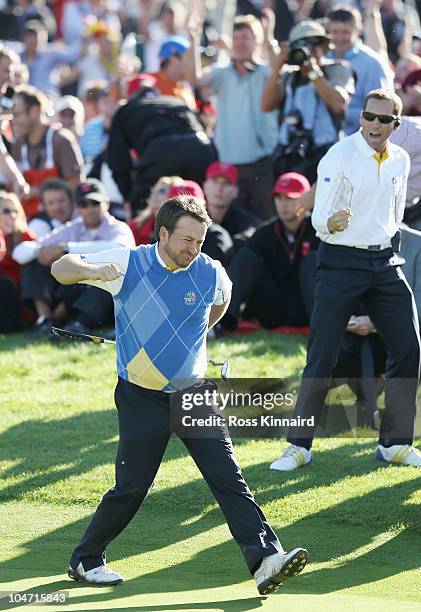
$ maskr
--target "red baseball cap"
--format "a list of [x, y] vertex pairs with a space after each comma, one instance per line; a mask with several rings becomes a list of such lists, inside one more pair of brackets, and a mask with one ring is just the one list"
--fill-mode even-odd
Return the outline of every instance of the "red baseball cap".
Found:
[[128, 78], [126, 82], [127, 88], [127, 96], [130, 97], [139, 91], [143, 86], [150, 87], [154, 87], [157, 81], [155, 77], [149, 74], [145, 73], [140, 73], [135, 75]]
[[292, 198], [298, 198], [311, 189], [310, 181], [303, 175], [295, 172], [291, 172], [280, 175], [276, 181], [271, 195], [282, 194]]
[[205, 197], [202, 189], [199, 184], [193, 181], [189, 180], [184, 180], [182, 183], [172, 186], [168, 194], [168, 199], [170, 199], [180, 195], [186, 195], [195, 197], [200, 199], [205, 200]]
[[226, 162], [220, 161], [216, 161], [211, 164], [207, 169], [206, 174], [206, 179], [210, 179], [221, 176], [225, 178], [234, 185], [238, 185], [238, 172], [236, 167]]

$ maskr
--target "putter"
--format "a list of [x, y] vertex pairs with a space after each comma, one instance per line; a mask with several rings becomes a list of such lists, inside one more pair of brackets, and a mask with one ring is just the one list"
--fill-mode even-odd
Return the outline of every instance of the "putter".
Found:
[[[115, 341], [103, 337], [71, 331], [55, 327], [51, 327], [51, 331], [55, 336], [64, 338], [68, 340], [74, 340], [92, 342], [98, 344], [115, 344]], [[214, 366], [221, 366], [221, 378], [226, 381], [230, 376], [230, 364], [228, 360], [224, 360], [223, 362], [216, 362], [213, 360], [208, 360], [207, 364]]]

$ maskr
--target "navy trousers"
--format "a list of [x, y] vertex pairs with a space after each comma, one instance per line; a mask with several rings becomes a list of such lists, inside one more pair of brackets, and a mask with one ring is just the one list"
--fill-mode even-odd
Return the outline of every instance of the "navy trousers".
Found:
[[[307, 363], [305, 368], [294, 414], [304, 418], [315, 417], [315, 426], [319, 420], [325, 398], [330, 386], [330, 378], [336, 364], [344, 332], [350, 317], [360, 301], [385, 342], [388, 355], [385, 376], [385, 409], [381, 423], [379, 443], [385, 446], [412, 443], [416, 411], [416, 399], [420, 362], [420, 346], [417, 313], [412, 293], [399, 267], [393, 265], [392, 250], [375, 251], [322, 243], [319, 248], [314, 307], [310, 323], [311, 329], [307, 352]], [[302, 426], [289, 429], [288, 439], [290, 443], [310, 448], [314, 434], [314, 426]]]
[[[115, 393], [115, 399], [118, 412], [120, 437], [116, 461], [116, 485], [104, 495], [80, 543], [73, 553], [70, 564], [75, 569], [81, 560], [86, 571], [105, 562], [105, 548], [127, 525], [135, 515], [152, 485], [172, 433], [176, 433], [182, 440], [213, 493], [225, 516], [231, 533], [239, 545], [251, 574], [257, 569], [264, 557], [283, 550], [276, 536], [256, 502], [243, 477], [235, 458], [231, 442], [223, 426], [209, 429], [196, 438], [193, 430], [180, 427], [180, 404], [174, 401], [174, 395], [142, 388], [119, 378]], [[213, 407], [205, 405], [191, 410], [186, 415], [203, 418], [214, 413]], [[216, 386], [211, 382], [205, 382], [195, 392], [203, 392], [206, 386]]]

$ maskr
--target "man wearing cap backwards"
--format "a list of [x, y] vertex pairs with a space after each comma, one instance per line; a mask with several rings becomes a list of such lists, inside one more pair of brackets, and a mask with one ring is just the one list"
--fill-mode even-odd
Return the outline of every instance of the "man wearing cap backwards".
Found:
[[[171, 435], [175, 433], [182, 440], [212, 491], [224, 514], [232, 534], [240, 547], [249, 570], [254, 577], [260, 594], [273, 593], [285, 579], [297, 575], [305, 566], [308, 554], [304, 548], [298, 548], [286, 553], [253, 497], [241, 473], [224, 422], [194, 426], [193, 419], [212, 420], [219, 415], [204, 392], [216, 390], [216, 383], [205, 380], [207, 333], [223, 315], [229, 303], [231, 284], [222, 265], [201, 252], [207, 229], [211, 223], [201, 200], [190, 196], [178, 196], [163, 203], [158, 213], [155, 228], [156, 245], [140, 245], [133, 249], [121, 248], [85, 256], [66, 255], [53, 265], [52, 273], [59, 282], [66, 284], [83, 282], [100, 287], [113, 296], [115, 305], [118, 382], [115, 395], [118, 412], [120, 436], [116, 465], [116, 485], [104, 495], [81, 540], [71, 555], [68, 573], [72, 579], [94, 585], [112, 585], [122, 582], [122, 576], [106, 566], [106, 547], [122, 532], [138, 511], [152, 485]], [[193, 394], [201, 394], [196, 403], [192, 399]], [[186, 415], [191, 426], [184, 422]]]
[[26, 261], [37, 258], [23, 268], [23, 297], [34, 301], [38, 316], [37, 324], [33, 332], [33, 337], [49, 336], [51, 327], [54, 323], [54, 311], [58, 303], [62, 303], [73, 318], [67, 329], [87, 334], [93, 329], [112, 322], [112, 303], [107, 294], [95, 288], [82, 286], [60, 287], [50, 275], [50, 266], [65, 253], [93, 253], [119, 246], [134, 247], [134, 236], [127, 224], [117, 220], [108, 213], [109, 199], [102, 183], [95, 179], [88, 179], [77, 187], [75, 198], [78, 217], [48, 233], [39, 241], [23, 243], [28, 253]]
[[392, 132], [399, 128], [402, 102], [393, 91], [375, 90], [367, 95], [360, 120], [361, 130], [334, 145], [319, 164], [315, 204], [312, 221], [321, 242], [319, 249], [314, 308], [312, 313], [306, 365], [293, 417], [313, 418], [315, 427], [291, 427], [288, 434], [290, 445], [270, 467], [276, 470], [289, 471], [312, 462], [312, 442], [329, 386], [329, 381], [336, 363], [344, 332], [357, 305], [361, 303], [387, 347], [388, 355], [385, 377], [385, 408], [381, 420], [376, 460], [421, 467], [421, 452], [412, 446], [416, 413], [416, 400], [420, 362], [419, 328], [413, 295], [399, 266], [403, 260], [394, 253], [398, 250], [399, 225], [404, 214], [407, 179], [410, 165], [409, 155], [403, 149], [388, 140]]
[[197, 109], [196, 101], [191, 86], [184, 80], [187, 78], [186, 53], [190, 46], [189, 41], [181, 36], [173, 36], [164, 41], [159, 51], [160, 69], [157, 73], [152, 73], [156, 80], [155, 88], [163, 95], [169, 95], [181, 98], [189, 109], [196, 111]]
[[259, 228], [238, 252], [228, 268], [228, 272], [233, 284], [232, 299], [226, 315], [222, 321], [222, 326], [229, 331], [235, 329], [240, 317], [240, 306], [245, 303], [244, 318], [256, 318], [264, 328], [273, 328], [281, 325], [300, 326], [308, 325], [306, 302], [310, 299], [307, 295], [306, 284], [311, 287], [304, 270], [306, 257], [310, 252], [316, 250], [319, 242], [309, 220], [304, 218], [302, 206], [297, 204], [299, 198], [310, 189], [310, 184], [304, 176], [297, 173], [288, 173], [278, 177], [273, 190], [273, 194], [277, 217]]
[[326, 55], [330, 40], [323, 26], [315, 21], [302, 21], [290, 31], [288, 45], [281, 46], [280, 53], [272, 59], [272, 73], [266, 84], [261, 101], [262, 109], [266, 112], [281, 108], [281, 117], [277, 150], [275, 162], [275, 173], [279, 174], [290, 171], [295, 171], [304, 174], [312, 184], [317, 176], [317, 164], [332, 144], [338, 140], [349, 99], [355, 90], [351, 70], [341, 63], [327, 60]]

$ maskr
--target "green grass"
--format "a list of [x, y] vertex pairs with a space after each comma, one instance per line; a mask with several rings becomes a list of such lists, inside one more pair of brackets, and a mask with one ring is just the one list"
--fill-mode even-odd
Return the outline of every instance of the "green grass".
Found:
[[[264, 610], [361, 610], [380, 611], [421, 610], [420, 584], [421, 534], [420, 505], [420, 472], [413, 468], [386, 466], [374, 462], [375, 439], [321, 439], [315, 442], [315, 465], [290, 474], [269, 472], [268, 465], [280, 452], [280, 440], [234, 440], [237, 455], [247, 480], [285, 547], [308, 546], [312, 561], [301, 576], [285, 584], [275, 596], [260, 598], [248, 574], [237, 545], [232, 540], [221, 513], [190, 457], [177, 439], [172, 439], [152, 491], [132, 523], [108, 549], [109, 565], [123, 573], [127, 581], [115, 588], [91, 588], [68, 581], [64, 572], [70, 552], [81, 535], [102, 494], [113, 484], [113, 462], [117, 441], [117, 419], [113, 405], [114, 357], [113, 348], [86, 344], [51, 346], [47, 343], [29, 344], [20, 336], [0, 338], [0, 590], [51, 592], [58, 589], [70, 592], [69, 607], [51, 606], [49, 610], [133, 610], [159, 612], [176, 610], [233, 611]], [[209, 356], [217, 360], [230, 356], [233, 376], [287, 377], [297, 381], [305, 360], [304, 338], [258, 334], [209, 343]], [[8, 603], [2, 599], [0, 609]]]

